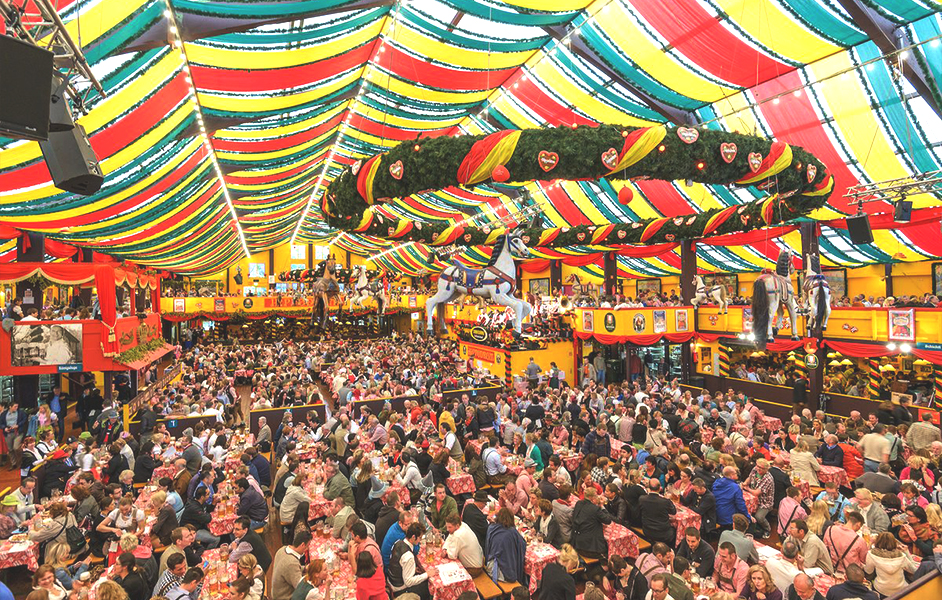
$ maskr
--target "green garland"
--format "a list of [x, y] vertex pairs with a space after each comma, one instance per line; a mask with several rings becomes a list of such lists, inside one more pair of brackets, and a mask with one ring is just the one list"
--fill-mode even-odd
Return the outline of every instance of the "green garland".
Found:
[[126, 364], [145, 358], [150, 353], [163, 347], [165, 343], [162, 338], [156, 338], [120, 353], [115, 356], [114, 360], [121, 363]]
[[[768, 157], [774, 142], [759, 137], [697, 128], [698, 139], [691, 144], [680, 139], [677, 128], [669, 128], [659, 146], [629, 167], [611, 174], [600, 157], [611, 149], [621, 150], [626, 136], [637, 129], [607, 124], [593, 127], [531, 129], [522, 131], [511, 156], [502, 163], [509, 173], [509, 181], [584, 180], [649, 178], [667, 181], [686, 180], [707, 184], [730, 185], [750, 175], [749, 154]], [[631, 223], [617, 223], [599, 244], [654, 244], [742, 232], [791, 221], [825, 205], [830, 190], [819, 191], [830, 175], [818, 159], [800, 147], [793, 147], [791, 164], [767, 180], [758, 183], [779, 194], [773, 209], [762, 212], [768, 196], [740, 206], [733, 218], [727, 218], [704, 236], [708, 223], [725, 209], [717, 209], [670, 219], [660, 224], [658, 231], [641, 239], [646, 227], [658, 219], [649, 219]], [[457, 176], [459, 167], [474, 145], [486, 136], [433, 137], [399, 144], [379, 157], [371, 190], [377, 202], [460, 185]], [[363, 179], [366, 160], [344, 170], [328, 187], [322, 202], [329, 226], [387, 239], [431, 243], [450, 227], [447, 222], [409, 224], [394, 232], [404, 221], [390, 221], [375, 213], [368, 227], [363, 228], [364, 214], [370, 207], [357, 189], [358, 176]], [[559, 229], [552, 239], [538, 245], [545, 228], [528, 228], [520, 232], [535, 246], [560, 247], [584, 244], [601, 224]], [[461, 227], [461, 235], [447, 243], [478, 246], [494, 240], [490, 228], [470, 226]], [[538, 161], [541, 150], [558, 154], [556, 166], [546, 173]], [[736, 157], [728, 164], [721, 156], [721, 144], [736, 144]], [[401, 162], [398, 180], [389, 167]]]

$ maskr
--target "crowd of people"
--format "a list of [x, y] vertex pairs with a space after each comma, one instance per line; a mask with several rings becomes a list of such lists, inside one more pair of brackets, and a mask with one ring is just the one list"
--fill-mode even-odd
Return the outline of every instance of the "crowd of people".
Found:
[[[577, 581], [584, 581], [588, 600], [686, 600], [698, 595], [749, 600], [878, 598], [894, 594], [920, 575], [942, 567], [942, 433], [929, 417], [917, 420], [899, 404], [840, 420], [804, 408], [783, 424], [740, 393], [683, 390], [677, 382], [651, 378], [641, 383], [602, 383], [589, 377], [570, 387], [535, 371], [526, 390], [478, 395], [473, 390], [488, 383], [485, 374], [469, 370], [451, 341], [408, 337], [398, 339], [194, 347], [179, 356], [181, 378], [156, 393], [137, 415], [133, 432], [125, 431], [117, 413], [121, 399], [104, 402], [100, 414], [78, 419], [85, 431], [71, 439], [46, 424], [35, 439], [23, 430], [23, 411], [14, 405], [0, 413], [7, 446], [22, 448], [20, 485], [0, 502], [0, 538], [36, 542], [35, 599], [196, 600], [224, 589], [234, 600], [320, 600], [338, 580], [338, 560], [350, 573], [349, 593], [363, 600], [411, 594], [430, 599], [429, 551], [458, 562], [469, 576], [512, 585], [514, 599], [575, 600]], [[296, 422], [288, 409], [280, 424], [258, 419], [254, 431], [241, 407], [244, 394], [255, 408], [306, 406], [326, 400], [328, 411], [309, 410]], [[613, 546], [612, 523], [649, 543], [640, 555]], [[529, 547], [540, 544], [555, 548], [554, 559], [535, 572], [525, 558]], [[260, 532], [282, 526], [284, 545], [272, 553]], [[175, 433], [167, 426], [176, 417], [200, 417], [194, 426]], [[322, 553], [324, 532], [338, 540], [337, 553]], [[63, 397], [51, 398], [39, 410], [62, 413]], [[452, 479], [466, 476], [474, 484], [455, 491]], [[311, 504], [326, 505], [324, 513], [312, 517]], [[218, 523], [234, 512], [223, 532]]]

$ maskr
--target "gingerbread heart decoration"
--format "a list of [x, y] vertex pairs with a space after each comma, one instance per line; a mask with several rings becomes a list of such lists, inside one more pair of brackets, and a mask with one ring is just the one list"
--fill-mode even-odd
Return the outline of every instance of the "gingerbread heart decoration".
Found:
[[634, 230], [643, 226], [642, 223], [636, 222], [635, 222], [631, 224], [631, 226]]
[[675, 235], [669, 233], [665, 235], [665, 239], [670, 242], [673, 242], [675, 239]]
[[482, 227], [482, 230], [484, 234], [489, 235], [491, 231], [490, 227], [486, 225]]
[[691, 144], [695, 142], [699, 139], [699, 132], [697, 129], [688, 127], [679, 127], [677, 130], [677, 135], [683, 142], [687, 144]]
[[680, 226], [682, 225], [684, 220], [683, 217], [677, 217], [673, 219], [673, 223], [678, 226]]
[[472, 235], [469, 233], [468, 233], [464, 235], [463, 238], [466, 243], [470, 243], [472, 239]]
[[750, 168], [753, 173], [757, 173], [761, 165], [763, 159], [761, 154], [754, 152], [748, 154], [747, 160]]
[[544, 172], [548, 172], [557, 166], [559, 159], [558, 153], [541, 150], [538, 155], [538, 163], [540, 167]]
[[362, 160], [358, 160], [352, 165], [351, 170], [353, 174], [353, 175], [357, 175], [359, 171], [362, 166], [363, 162]]
[[810, 164], [807, 167], [807, 179], [808, 183], [812, 183], [815, 179], [817, 171], [816, 165]]
[[618, 163], [618, 151], [614, 148], [610, 148], [601, 155], [601, 159], [604, 165], [610, 170], [614, 170]]
[[401, 160], [399, 160], [389, 166], [389, 172], [392, 177], [398, 180], [401, 180], [403, 173], [403, 165]]
[[390, 226], [387, 231], [389, 236], [393, 236], [393, 235], [395, 232], [395, 227]]
[[422, 229], [422, 223], [420, 222], [416, 222], [415, 226], [418, 231], [421, 231]]
[[528, 235], [524, 235], [521, 239], [525, 244], [529, 244], [530, 242], [530, 238]]
[[686, 220], [686, 225], [691, 226], [696, 220], [696, 216], [692, 216]]
[[738, 146], [734, 143], [721, 143], [720, 147], [720, 151], [722, 159], [727, 163], [732, 163], [736, 156], [738, 151]]
[[584, 232], [577, 232], [576, 237], [579, 242], [583, 242], [586, 238], [586, 233]]
[[627, 232], [625, 230], [621, 229], [617, 231], [616, 235], [618, 238], [623, 240], [627, 236]]

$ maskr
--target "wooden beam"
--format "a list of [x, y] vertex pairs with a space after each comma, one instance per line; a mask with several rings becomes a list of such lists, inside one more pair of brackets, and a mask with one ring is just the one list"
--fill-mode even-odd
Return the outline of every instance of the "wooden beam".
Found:
[[[858, 28], [865, 32], [884, 54], [893, 54], [913, 43], [904, 27], [898, 27], [891, 21], [865, 4], [862, 0], [837, 0], [838, 4], [848, 13]], [[925, 71], [915, 59], [911, 56], [900, 62], [903, 74], [919, 94], [937, 115], [942, 119], [942, 108], [936, 99], [939, 89], [931, 73]]]

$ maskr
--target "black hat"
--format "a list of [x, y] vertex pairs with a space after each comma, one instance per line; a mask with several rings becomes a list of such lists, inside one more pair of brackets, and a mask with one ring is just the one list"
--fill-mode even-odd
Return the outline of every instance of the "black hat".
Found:
[[474, 501], [479, 502], [488, 502], [489, 498], [488, 493], [482, 490], [477, 490], [473, 497]]

